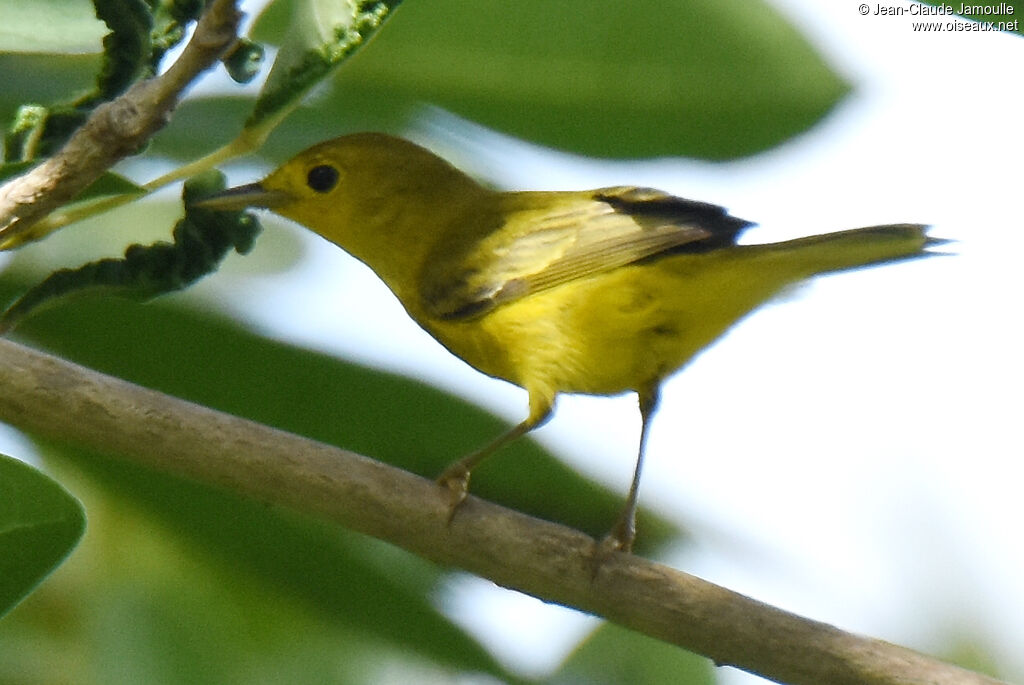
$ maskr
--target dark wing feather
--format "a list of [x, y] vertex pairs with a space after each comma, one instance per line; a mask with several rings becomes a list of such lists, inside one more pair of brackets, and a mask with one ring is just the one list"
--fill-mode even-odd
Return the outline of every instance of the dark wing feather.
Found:
[[510, 301], [587, 276], [669, 252], [710, 250], [735, 244], [738, 233], [752, 223], [731, 216], [720, 206], [682, 199], [653, 189], [632, 187], [613, 187], [582, 193], [508, 193], [501, 212], [505, 224], [458, 250], [436, 255], [422, 276], [422, 291], [427, 311], [438, 318], [452, 320], [479, 315]]

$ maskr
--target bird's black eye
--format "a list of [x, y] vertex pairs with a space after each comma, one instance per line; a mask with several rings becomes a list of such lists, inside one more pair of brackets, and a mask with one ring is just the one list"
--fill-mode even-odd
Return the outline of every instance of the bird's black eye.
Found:
[[337, 183], [339, 176], [339, 172], [335, 167], [328, 165], [318, 165], [310, 170], [307, 176], [307, 185], [313, 190], [319, 193], [325, 193], [331, 190]]

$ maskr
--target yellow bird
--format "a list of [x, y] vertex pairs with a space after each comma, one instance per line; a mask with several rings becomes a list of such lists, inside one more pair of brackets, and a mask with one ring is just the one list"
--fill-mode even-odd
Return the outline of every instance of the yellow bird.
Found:
[[529, 392], [529, 414], [525, 420], [487, 445], [450, 465], [438, 479], [449, 495], [453, 512], [467, 494], [471, 469], [497, 449], [548, 420], [559, 393], [610, 395], [633, 391], [638, 395], [642, 424], [636, 467], [624, 510], [598, 550], [631, 550], [644, 447], [662, 382], [749, 312], [795, 283], [819, 274], [925, 255], [927, 246], [942, 242], [925, 236], [925, 226], [913, 224], [875, 226], [762, 245], [735, 245], [738, 234], [752, 223], [730, 216], [722, 207], [680, 198], [658, 190], [627, 186], [575, 192], [503, 192], [486, 188], [434, 154], [406, 140], [378, 133], [359, 133], [324, 142], [302, 152], [260, 182], [230, 189], [197, 204], [207, 209], [267, 208], [320, 234], [369, 266], [390, 288], [412, 318], [447, 349], [483, 373], [516, 384]]

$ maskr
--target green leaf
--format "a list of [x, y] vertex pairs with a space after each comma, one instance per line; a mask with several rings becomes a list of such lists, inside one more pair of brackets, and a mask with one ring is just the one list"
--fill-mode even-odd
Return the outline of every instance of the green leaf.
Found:
[[[972, 12], [957, 15], [980, 25], [977, 29], [1005, 31], [1024, 35], [1021, 24], [1021, 0], [1003, 0], [999, 2], [974, 3], [950, 2], [946, 0], [922, 0], [923, 3], [936, 7], [951, 8], [951, 12], [964, 8], [970, 8]], [[940, 22], [943, 26], [943, 32], [952, 32], [949, 25], [951, 13], [939, 15], [917, 15], [910, 17], [913, 21], [926, 24]], [[974, 31], [962, 22], [955, 22], [962, 25], [951, 28]]]
[[[436, 0], [408, 3], [370, 45], [340, 71], [327, 98], [317, 102], [316, 117], [331, 124], [332, 136], [343, 130], [397, 128], [424, 104], [436, 105], [474, 121], [524, 139], [593, 156], [620, 157], [682, 155], [722, 159], [752, 154], [772, 147], [815, 124], [844, 94], [848, 87], [776, 11], [756, 0], [563, 0], [556, 2], [529, 0], [512, 4], [498, 0]], [[254, 36], [277, 38], [269, 20], [258, 24]]]
[[153, 18], [149, 6], [142, 0], [95, 0], [96, 14], [109, 27], [110, 33], [103, 39], [104, 53], [104, 64], [98, 77], [96, 91], [86, 100], [76, 104], [87, 107], [112, 99], [122, 93], [138, 78], [152, 75], [150, 60], [152, 49], [151, 32], [153, 28]]
[[102, 37], [107, 33], [107, 29], [96, 17], [91, 0], [33, 0], [29, 3], [22, 0], [0, 0], [0, 16], [3, 20], [0, 24], [0, 52], [76, 54], [100, 53]]
[[74, 55], [44, 55], [9, 53], [0, 53], [0, 71], [3, 75], [3, 86], [0, 90], [0, 123], [7, 125], [21, 106], [26, 103], [50, 104], [69, 99], [69, 95], [85, 91], [91, 87], [95, 80], [95, 74], [101, 62], [100, 54]]
[[46, 577], [73, 549], [84, 532], [85, 514], [79, 502], [58, 484], [29, 465], [4, 455], [0, 455], [0, 616], [6, 613]]
[[706, 658], [610, 623], [605, 623], [592, 633], [573, 653], [549, 682], [555, 684], [588, 683], [592, 685], [617, 685], [623, 683], [634, 685], [713, 685], [716, 681], [712, 663]]
[[246, 125], [246, 129], [255, 129], [277, 120], [296, 105], [301, 98], [364, 44], [390, 16], [402, 0], [296, 0], [289, 34], [280, 51]]

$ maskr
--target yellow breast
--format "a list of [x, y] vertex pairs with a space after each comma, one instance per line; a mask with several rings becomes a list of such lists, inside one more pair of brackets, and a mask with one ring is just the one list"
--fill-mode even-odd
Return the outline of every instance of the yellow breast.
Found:
[[428, 322], [425, 327], [449, 349], [481, 371], [550, 397], [560, 392], [595, 394], [615, 394], [655, 383], [683, 365], [757, 305], [776, 294], [791, 278], [792, 274], [778, 274], [776, 278], [766, 277], [764, 271], [743, 264], [751, 253], [741, 250], [722, 253], [674, 256], [598, 274], [526, 297], [501, 307], [477, 319], [458, 322]]

